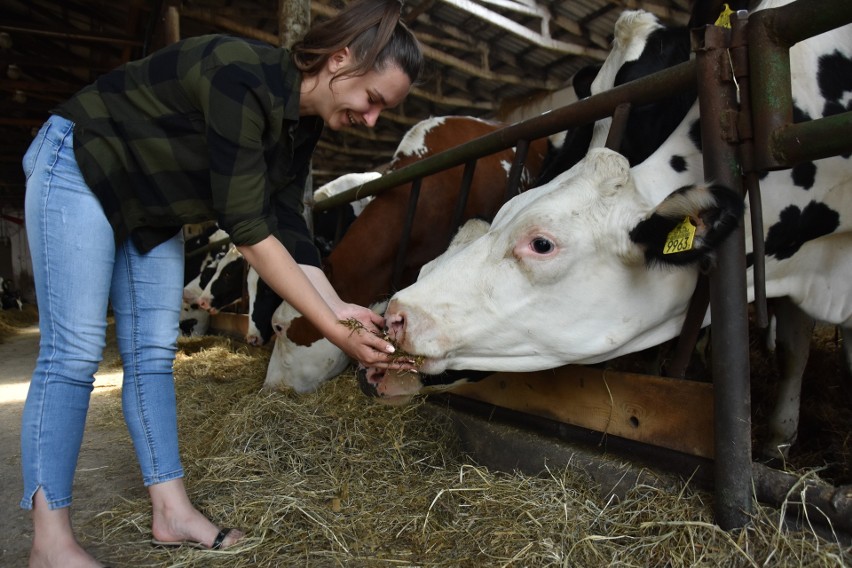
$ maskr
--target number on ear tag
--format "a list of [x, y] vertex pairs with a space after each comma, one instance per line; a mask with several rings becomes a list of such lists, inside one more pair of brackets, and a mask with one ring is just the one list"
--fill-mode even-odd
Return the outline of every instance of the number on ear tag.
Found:
[[693, 249], [693, 242], [696, 229], [687, 215], [683, 221], [671, 230], [667, 237], [664, 247], [663, 254], [670, 254], [682, 252]]

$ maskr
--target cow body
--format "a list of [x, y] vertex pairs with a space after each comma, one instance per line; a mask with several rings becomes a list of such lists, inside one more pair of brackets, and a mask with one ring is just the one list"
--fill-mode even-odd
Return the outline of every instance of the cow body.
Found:
[[[185, 253], [187, 260], [185, 264], [185, 284], [183, 292], [183, 301], [193, 309], [196, 308], [201, 295], [216, 272], [218, 264], [228, 251], [229, 247], [228, 234], [219, 228], [212, 233], [208, 235], [206, 233], [187, 242]], [[208, 246], [212, 247], [203, 254], [192, 254]]]
[[13, 289], [12, 281], [0, 277], [0, 309], [3, 310], [17, 309], [19, 311], [23, 311], [23, 303], [20, 296], [20, 291]]
[[[509, 201], [479, 237], [453, 247], [424, 270], [418, 282], [394, 295], [386, 315], [391, 332], [405, 351], [426, 357], [421, 372], [434, 375], [449, 370], [534, 371], [572, 363], [596, 363], [663, 343], [679, 334], [700, 268], [711, 262], [715, 241], [731, 228], [717, 221], [737, 214], [736, 207], [722, 189], [702, 187], [704, 176], [698, 129], [698, 108], [694, 104], [670, 136], [643, 161], [633, 166], [620, 154], [600, 148], [592, 150], [581, 162], [546, 185]], [[847, 157], [832, 157], [769, 173], [761, 180], [766, 250], [766, 291], [769, 298], [785, 298], [808, 317], [848, 328], [852, 323], [852, 235], [848, 232], [852, 210], [852, 168]], [[852, 109], [852, 84], [834, 69], [852, 66], [852, 26], [846, 26], [793, 46], [791, 53], [794, 103], [798, 119], [816, 118]], [[649, 15], [619, 19], [612, 59], [630, 60], [629, 54], [643, 52]], [[668, 234], [688, 215], [697, 226], [694, 247], [688, 254], [662, 254]], [[372, 379], [373, 386], [385, 396], [409, 396], [423, 385], [377, 373]], [[747, 253], [752, 250], [749, 216], [745, 215]], [[752, 298], [752, 271], [748, 270], [749, 302]], [[599, 146], [602, 132], [596, 132], [592, 145]], [[791, 421], [789, 405], [780, 421]], [[763, 2], [763, 9], [788, 2]], [[608, 60], [597, 77], [606, 73]]]
[[[340, 240], [355, 219], [372, 199], [372, 195], [332, 209], [326, 210], [314, 214], [314, 240], [323, 258], [328, 257], [336, 242]], [[319, 187], [313, 194], [314, 201], [318, 203], [333, 196], [381, 177], [380, 172], [359, 172], [345, 174]]]
[[218, 262], [212, 275], [198, 298], [197, 304], [199, 308], [206, 310], [213, 315], [242, 299], [246, 277], [247, 263], [237, 247], [231, 244], [226, 253]]
[[[392, 292], [392, 272], [402, 232], [411, 186], [406, 184], [378, 194], [364, 209], [326, 259], [324, 269], [333, 287], [344, 301], [369, 306], [386, 299]], [[303, 317], [297, 317], [291, 307], [282, 303], [272, 320], [277, 336], [264, 388], [291, 387], [303, 392], [315, 389], [320, 383], [340, 373], [349, 363], [348, 357], [326, 340]], [[460, 191], [463, 167], [459, 166], [423, 179], [415, 218], [402, 272], [402, 285], [413, 282], [421, 266], [445, 250], [455, 229], [452, 225], [452, 214]], [[399, 169], [434, 154], [494, 131], [503, 125], [468, 117], [442, 117], [422, 121], [409, 131], [398, 146], [389, 170]], [[478, 161], [473, 178], [470, 195], [462, 216], [463, 220], [479, 217], [491, 219], [503, 203], [509, 173], [515, 150], [509, 149]], [[545, 141], [536, 141], [531, 146], [522, 183], [527, 184], [537, 173], [545, 152]]]

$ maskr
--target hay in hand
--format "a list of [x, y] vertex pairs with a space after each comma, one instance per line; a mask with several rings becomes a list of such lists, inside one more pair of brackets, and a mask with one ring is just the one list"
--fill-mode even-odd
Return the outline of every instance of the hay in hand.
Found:
[[[369, 330], [369, 332], [380, 337], [392, 345], [395, 349], [394, 353], [387, 355], [392, 363], [401, 362], [412, 362], [415, 367], [420, 367], [425, 361], [425, 356], [410, 354], [400, 349], [396, 341], [386, 331], [381, 334], [377, 334]], [[348, 328], [354, 333], [358, 333], [362, 330], [368, 331], [362, 323], [358, 320], [354, 318], [349, 318], [345, 320], [339, 320], [339, 322]]]

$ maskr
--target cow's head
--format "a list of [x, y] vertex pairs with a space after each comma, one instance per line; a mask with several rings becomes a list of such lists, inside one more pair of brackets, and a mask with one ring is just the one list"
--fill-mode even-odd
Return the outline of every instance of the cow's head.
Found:
[[[535, 371], [570, 363], [594, 363], [655, 345], [676, 335], [683, 319], [700, 264], [709, 262], [718, 243], [737, 226], [743, 210], [742, 200], [730, 190], [716, 186], [688, 186], [675, 190], [660, 203], [652, 203], [636, 190], [629, 165], [621, 155], [606, 149], [595, 149], [577, 165], [548, 184], [516, 197], [502, 208], [487, 232], [458, 243], [424, 269], [418, 282], [394, 295], [385, 314], [390, 334], [406, 352], [426, 357], [420, 371], [431, 376], [448, 370]], [[404, 395], [418, 385], [409, 380], [399, 390], [383, 392], [388, 396]], [[689, 246], [675, 239], [693, 232]]]
[[[352, 361], [345, 353], [321, 335], [309, 321], [284, 300], [275, 311], [272, 317], [272, 325], [276, 336], [263, 389], [268, 390], [291, 388], [300, 394], [314, 391], [324, 382], [342, 373]], [[386, 306], [386, 301], [370, 307], [377, 313], [382, 313]]]
[[300, 393], [312, 392], [323, 382], [343, 372], [350, 362], [346, 354], [325, 338], [297, 311], [284, 300], [273, 314], [272, 323], [276, 336], [263, 389], [271, 390], [289, 387]]

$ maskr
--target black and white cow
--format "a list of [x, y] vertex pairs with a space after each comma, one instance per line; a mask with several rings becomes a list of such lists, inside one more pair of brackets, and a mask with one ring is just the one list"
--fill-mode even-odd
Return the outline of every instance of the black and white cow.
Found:
[[227, 249], [227, 243], [228, 235], [223, 231], [214, 223], [210, 223], [202, 228], [200, 233], [186, 239], [184, 245], [185, 262], [184, 263], [184, 284], [186, 285], [196, 277], [211, 260], [215, 253], [211, 248], [212, 245], [225, 241], [223, 247], [217, 247]]
[[198, 307], [214, 314], [242, 299], [244, 287], [246, 280], [247, 263], [237, 247], [231, 244], [226, 253], [217, 264], [214, 272], [199, 296], [197, 302]]
[[261, 279], [254, 268], [249, 268], [247, 277], [248, 313], [248, 327], [245, 339], [248, 344], [256, 346], [264, 345], [273, 338], [275, 334], [272, 321], [273, 315], [277, 309], [282, 303], [282, 299]]
[[0, 309], [5, 310], [15, 309], [21, 311], [23, 310], [23, 303], [21, 299], [20, 291], [14, 289], [11, 280], [0, 277]]
[[[229, 235], [224, 231], [217, 228], [212, 233], [199, 236], [188, 241], [184, 251], [187, 258], [185, 265], [185, 283], [182, 300], [192, 308], [197, 308], [198, 301], [202, 293], [216, 272], [216, 268], [229, 249]], [[201, 255], [200, 252], [205, 248], [209, 249]]]
[[182, 335], [193, 337], [205, 335], [208, 331], [210, 315], [207, 310], [199, 308], [198, 301], [204, 289], [215, 273], [217, 265], [228, 250], [228, 234], [213, 224], [196, 236], [186, 240], [185, 245], [185, 256], [183, 300], [179, 326]]
[[[571, 363], [592, 364], [663, 343], [679, 333], [701, 264], [711, 262], [715, 245], [735, 226], [742, 206], [726, 189], [705, 185], [695, 104], [670, 136], [637, 166], [617, 153], [596, 146], [580, 163], [537, 190], [516, 197], [502, 208], [491, 225], [448, 251], [423, 270], [419, 281], [394, 295], [386, 313], [389, 330], [405, 351], [426, 357], [420, 371], [431, 376], [449, 370], [534, 371]], [[852, 325], [852, 220], [852, 168], [847, 157], [840, 156], [797, 165], [791, 170], [769, 172], [762, 181], [767, 296], [786, 300], [809, 317], [848, 328]], [[839, 68], [852, 69], [852, 24], [795, 45], [791, 51], [794, 102], [798, 119], [816, 118], [852, 109], [852, 74], [835, 72]], [[630, 61], [646, 50], [647, 38], [660, 27], [653, 15], [632, 11], [618, 20], [611, 60]], [[798, 414], [798, 394], [795, 382], [778, 406], [763, 453], [776, 455], [794, 441]], [[367, 380], [384, 397], [410, 396], [431, 379], [418, 380], [372, 371]], [[688, 253], [664, 254], [667, 238], [688, 217], [695, 233]], [[613, 84], [605, 75], [608, 59], [595, 82]], [[774, 0], [761, 3], [760, 10], [789, 2]], [[746, 214], [747, 251], [751, 251], [750, 223]]]

